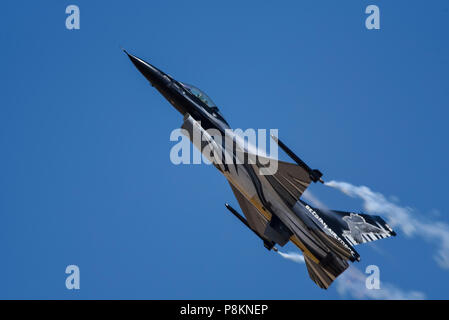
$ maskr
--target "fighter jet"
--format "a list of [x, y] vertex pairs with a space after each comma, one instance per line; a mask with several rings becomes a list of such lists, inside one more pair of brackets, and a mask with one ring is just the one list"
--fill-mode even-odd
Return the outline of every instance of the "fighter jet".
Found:
[[[330, 210], [314, 207], [300, 198], [310, 183], [323, 182], [320, 170], [312, 169], [303, 161], [277, 137], [271, 136], [277, 144], [295, 163], [290, 163], [255, 154], [240, 140], [234, 135], [232, 130], [213, 100], [197, 87], [178, 81], [149, 63], [123, 50], [134, 65], [156, 90], [160, 92], [183, 116], [182, 131], [227, 179], [245, 217], [226, 202], [226, 208], [257, 236], [261, 239], [266, 249], [278, 251], [275, 245], [284, 246], [290, 241], [302, 251], [310, 278], [321, 288], [327, 289], [336, 278], [349, 267], [349, 262], [360, 261], [360, 256], [354, 248], [355, 245], [397, 235], [381, 217], [359, 213]], [[211, 129], [223, 138], [218, 139], [210, 134]], [[194, 139], [195, 135], [202, 138]], [[225, 141], [232, 141], [231, 145]]]

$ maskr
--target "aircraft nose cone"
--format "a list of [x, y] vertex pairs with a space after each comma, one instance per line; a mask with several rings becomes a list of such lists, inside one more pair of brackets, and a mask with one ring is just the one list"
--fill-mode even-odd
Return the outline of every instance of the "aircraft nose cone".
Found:
[[169, 80], [162, 71], [159, 70], [155, 67], [141, 59], [129, 53], [125, 50], [124, 51], [135, 66], [146, 78], [150, 83], [154, 86], [160, 87], [166, 85]]

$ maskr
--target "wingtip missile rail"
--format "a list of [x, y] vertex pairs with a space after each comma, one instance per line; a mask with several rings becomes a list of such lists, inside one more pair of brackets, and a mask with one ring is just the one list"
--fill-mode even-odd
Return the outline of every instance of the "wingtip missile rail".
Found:
[[274, 246], [274, 242], [270, 241], [269, 241], [263, 237], [257, 232], [253, 229], [252, 229], [245, 218], [240, 214], [239, 214], [237, 210], [236, 210], [231, 206], [227, 203], [225, 203], [226, 208], [236, 217], [256, 235], [263, 241], [264, 245], [264, 247], [268, 249], [269, 250], [273, 249], [276, 252], [279, 250]]
[[319, 181], [319, 182], [324, 183], [324, 180], [321, 178], [323, 174], [317, 169], [312, 169], [303, 161], [288, 147], [277, 137], [273, 135], [270, 136], [288, 156], [294, 160], [297, 164], [303, 168], [309, 173], [311, 180], [315, 183]]

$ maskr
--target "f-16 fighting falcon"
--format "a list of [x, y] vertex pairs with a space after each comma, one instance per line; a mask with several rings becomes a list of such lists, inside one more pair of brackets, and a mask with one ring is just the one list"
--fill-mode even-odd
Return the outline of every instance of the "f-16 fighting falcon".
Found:
[[[134, 65], [145, 77], [183, 116], [182, 131], [227, 179], [245, 217], [227, 203], [226, 208], [261, 239], [268, 250], [278, 250], [274, 245], [283, 246], [290, 241], [302, 251], [310, 278], [320, 287], [326, 289], [349, 266], [348, 261], [360, 261], [360, 256], [353, 247], [358, 244], [397, 235], [381, 217], [342, 211], [336, 211], [313, 207], [300, 198], [311, 182], [323, 182], [321, 171], [312, 169], [275, 136], [271, 137], [278, 145], [295, 163], [290, 163], [252, 153], [247, 146], [234, 136], [230, 127], [215, 104], [206, 94], [196, 87], [178, 81], [147, 62], [125, 51]], [[222, 136], [221, 142], [210, 134], [210, 130], [214, 130]], [[269, 172], [267, 165], [276, 161], [276, 170]], [[233, 141], [230, 149], [224, 141]], [[203, 137], [194, 140], [195, 135]]]

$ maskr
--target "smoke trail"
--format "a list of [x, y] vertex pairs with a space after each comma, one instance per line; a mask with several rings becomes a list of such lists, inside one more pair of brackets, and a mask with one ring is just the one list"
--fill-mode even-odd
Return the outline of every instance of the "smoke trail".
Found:
[[304, 263], [304, 258], [301, 254], [293, 252], [284, 253], [280, 251], [278, 251], [279, 255], [280, 255], [284, 258], [293, 261], [297, 263]]
[[[425, 299], [424, 293], [417, 291], [411, 291], [407, 292], [389, 283], [381, 282], [381, 289], [368, 289], [366, 286], [367, 275], [362, 272], [352, 265], [345, 272], [336, 279], [335, 284], [337, 292], [340, 296], [345, 297], [349, 296], [356, 299], [372, 299], [395, 300], [412, 300]], [[284, 253], [279, 251], [277, 252], [284, 258], [301, 264], [304, 263], [304, 256], [295, 252]]]
[[394, 285], [382, 281], [380, 285], [380, 289], [368, 289], [366, 286], [367, 275], [355, 267], [351, 266], [335, 281], [336, 289], [340, 296], [350, 296], [357, 299], [371, 299], [394, 300], [410, 300], [425, 299], [425, 295], [421, 292], [415, 291], [404, 291]]
[[435, 259], [441, 268], [449, 270], [449, 226], [441, 222], [431, 222], [425, 221], [417, 216], [410, 207], [402, 207], [387, 200], [385, 196], [380, 193], [374, 192], [366, 186], [355, 186], [347, 182], [331, 181], [324, 184], [337, 189], [351, 197], [357, 197], [363, 200], [364, 209], [369, 213], [386, 215], [388, 221], [391, 226], [400, 228], [403, 233], [409, 237], [418, 236], [423, 238], [428, 241], [433, 242], [438, 247]]
[[303, 199], [306, 200], [316, 207], [322, 210], [329, 211], [331, 210], [325, 205], [315, 196], [312, 193], [309, 189], [306, 189], [302, 196]]

